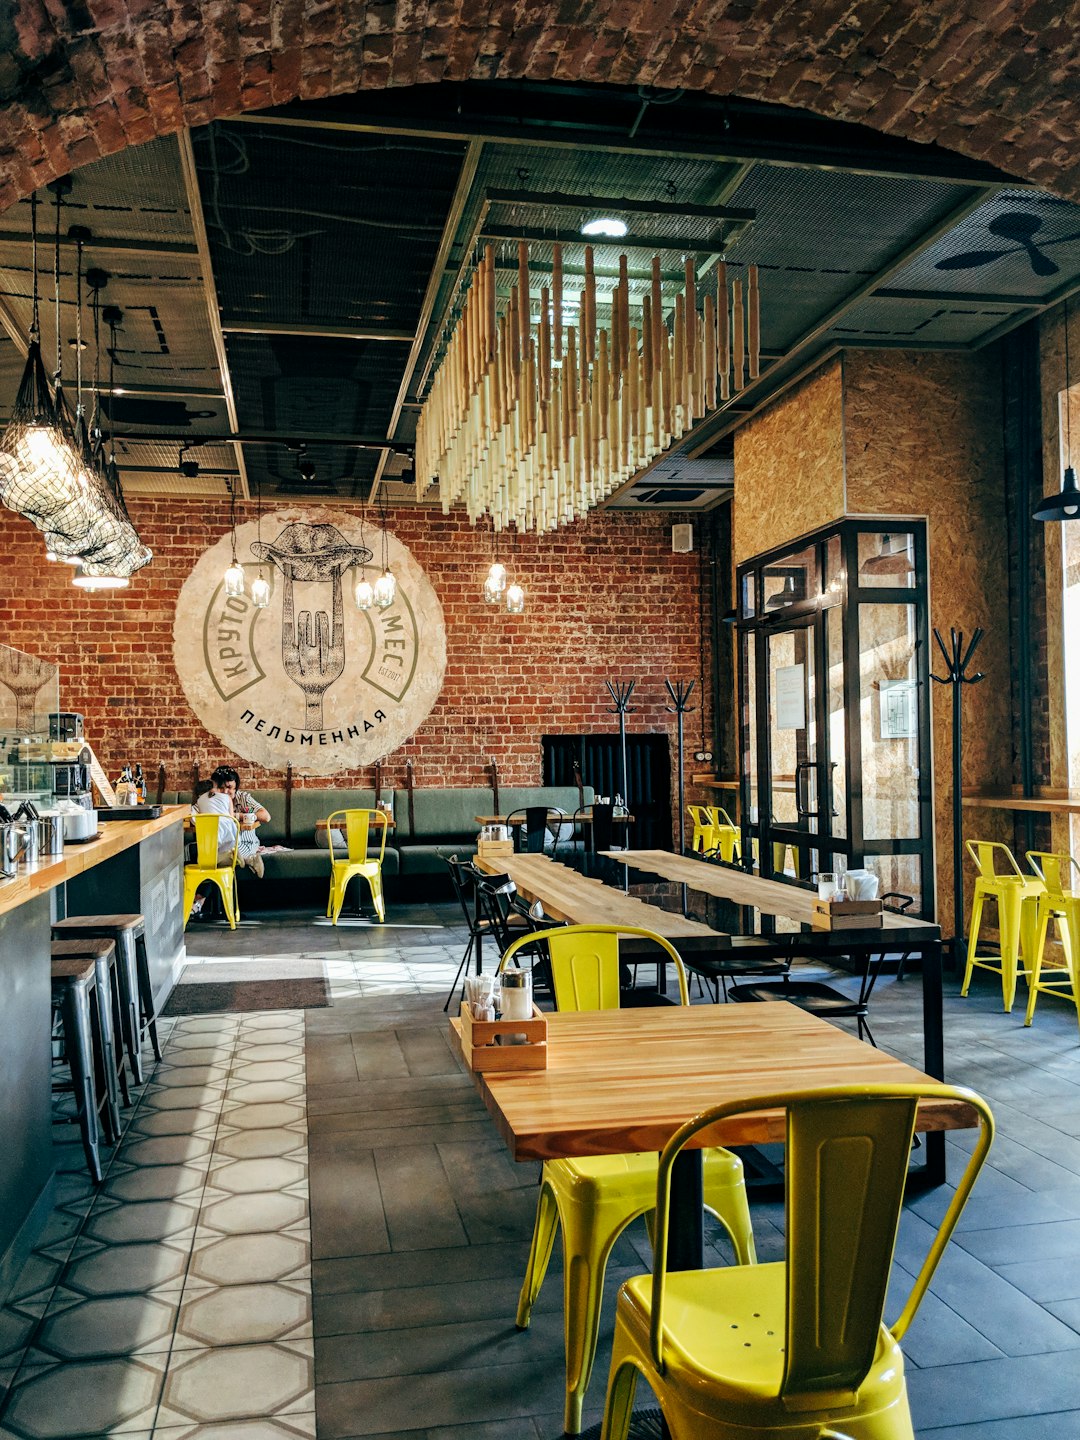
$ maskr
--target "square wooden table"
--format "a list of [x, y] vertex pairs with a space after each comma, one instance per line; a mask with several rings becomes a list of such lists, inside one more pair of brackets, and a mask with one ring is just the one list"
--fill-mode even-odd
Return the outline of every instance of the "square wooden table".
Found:
[[[784, 1001], [763, 1005], [700, 1006], [561, 1013], [548, 1015], [548, 1069], [510, 1074], [474, 1074], [474, 1081], [515, 1161], [660, 1150], [682, 1122], [709, 1106], [770, 1091], [836, 1084], [882, 1083], [934, 1083], [927, 1075]], [[701, 1268], [703, 1251], [700, 1153], [695, 1147], [681, 1155], [672, 1175], [672, 1268]], [[782, 1142], [786, 1131], [783, 1111], [767, 1111], [730, 1119], [694, 1138], [692, 1147]], [[962, 1104], [926, 1104], [920, 1107], [916, 1128], [924, 1132], [976, 1126], [975, 1113]], [[451, 1020], [452, 1036], [460, 1039], [460, 1020]]]

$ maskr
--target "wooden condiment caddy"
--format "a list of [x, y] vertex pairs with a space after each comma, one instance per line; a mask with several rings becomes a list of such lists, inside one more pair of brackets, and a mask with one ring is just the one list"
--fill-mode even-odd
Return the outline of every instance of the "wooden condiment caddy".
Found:
[[[503, 1019], [491, 1021], [474, 1020], [468, 1001], [461, 1003], [460, 1018], [455, 1027], [459, 1033], [463, 1057], [470, 1070], [481, 1072], [506, 1072], [547, 1069], [547, 1017], [533, 1004], [531, 1019]], [[500, 1036], [526, 1035], [526, 1043], [512, 1044], [500, 1043]]]
[[512, 839], [500, 840], [489, 840], [479, 839], [477, 843], [477, 853], [479, 858], [491, 860], [510, 857], [514, 854], [514, 844]]
[[812, 928], [826, 930], [879, 928], [884, 924], [881, 899], [859, 901], [847, 899], [842, 901], [813, 899]]

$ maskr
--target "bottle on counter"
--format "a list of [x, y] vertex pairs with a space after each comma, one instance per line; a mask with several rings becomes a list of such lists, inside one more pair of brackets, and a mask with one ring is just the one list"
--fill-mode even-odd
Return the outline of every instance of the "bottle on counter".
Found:
[[144, 804], [146, 800], [146, 787], [144, 775], [141, 764], [136, 764], [135, 769], [134, 781], [137, 791], [138, 799], [138, 803]]

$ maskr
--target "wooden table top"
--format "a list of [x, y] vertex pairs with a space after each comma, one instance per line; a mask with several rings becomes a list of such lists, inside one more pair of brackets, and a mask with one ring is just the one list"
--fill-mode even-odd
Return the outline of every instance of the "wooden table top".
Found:
[[[474, 820], [480, 825], [499, 824], [516, 827], [526, 824], [526, 815], [513, 811], [507, 813], [516, 817], [509, 821], [506, 815], [474, 815]], [[550, 820], [562, 820], [568, 823], [574, 821], [587, 824], [592, 824], [592, 813], [590, 808], [579, 812], [568, 812], [548, 811]], [[636, 818], [631, 814], [612, 816], [613, 824], [634, 823]]]
[[1073, 796], [1043, 797], [1038, 796], [1028, 797], [1017, 796], [1006, 793], [992, 794], [967, 793], [962, 796], [963, 807], [999, 809], [1012, 811], [1042, 813], [1080, 814], [1080, 797]]
[[[916, 1069], [785, 1002], [755, 1005], [709, 1005], [548, 1014], [547, 1070], [472, 1076], [515, 1161], [659, 1150], [682, 1122], [711, 1105], [771, 1091], [834, 1084], [934, 1082]], [[757, 1144], [784, 1140], [784, 1117], [781, 1111], [763, 1111], [731, 1119], [695, 1138], [694, 1146]], [[920, 1107], [917, 1129], [969, 1128], [977, 1121], [967, 1105], [928, 1103]], [[451, 1020], [451, 1035], [460, 1053], [460, 1020]]]
[[[316, 833], [324, 833], [328, 827], [328, 816], [327, 818], [316, 821], [315, 828]], [[392, 818], [384, 816], [385, 825], [388, 830], [392, 830], [396, 828], [395, 822]], [[344, 827], [341, 821], [335, 826], [335, 830], [344, 833]], [[379, 823], [377, 820], [370, 823], [377, 827]]]
[[32, 865], [19, 863], [17, 876], [11, 880], [0, 879], [0, 914], [5, 913], [61, 884], [174, 824], [182, 824], [190, 812], [190, 806], [164, 806], [159, 818], [102, 822], [96, 839], [80, 843], [68, 842], [62, 857], [46, 857]]
[[[679, 883], [683, 883], [696, 890], [742, 905], [754, 907], [766, 913], [785, 917], [805, 925], [811, 925], [815, 892], [809, 889], [761, 877], [737, 868], [717, 865], [664, 851], [641, 850], [603, 852], [608, 858]], [[883, 929], [925, 931], [928, 939], [937, 937], [939, 927], [932, 923], [886, 911], [883, 916]]]
[[550, 918], [577, 924], [625, 925], [650, 929], [670, 940], [694, 937], [708, 937], [725, 944], [728, 938], [699, 922], [649, 904], [539, 853], [502, 856], [494, 859], [477, 857], [474, 863], [488, 874], [509, 874], [523, 898], [530, 901], [539, 899]]

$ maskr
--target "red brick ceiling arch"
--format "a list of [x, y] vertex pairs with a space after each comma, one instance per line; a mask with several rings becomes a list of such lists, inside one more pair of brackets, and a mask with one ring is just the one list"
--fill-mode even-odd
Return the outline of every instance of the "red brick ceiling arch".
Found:
[[915, 141], [934, 142], [1080, 200], [1080, 56], [1080, 0], [594, 0], [270, 0], [17, 0], [0, 8], [0, 210], [45, 181], [121, 148], [212, 119], [301, 98], [445, 80], [530, 78], [680, 87], [803, 107], [830, 118], [861, 123]]

